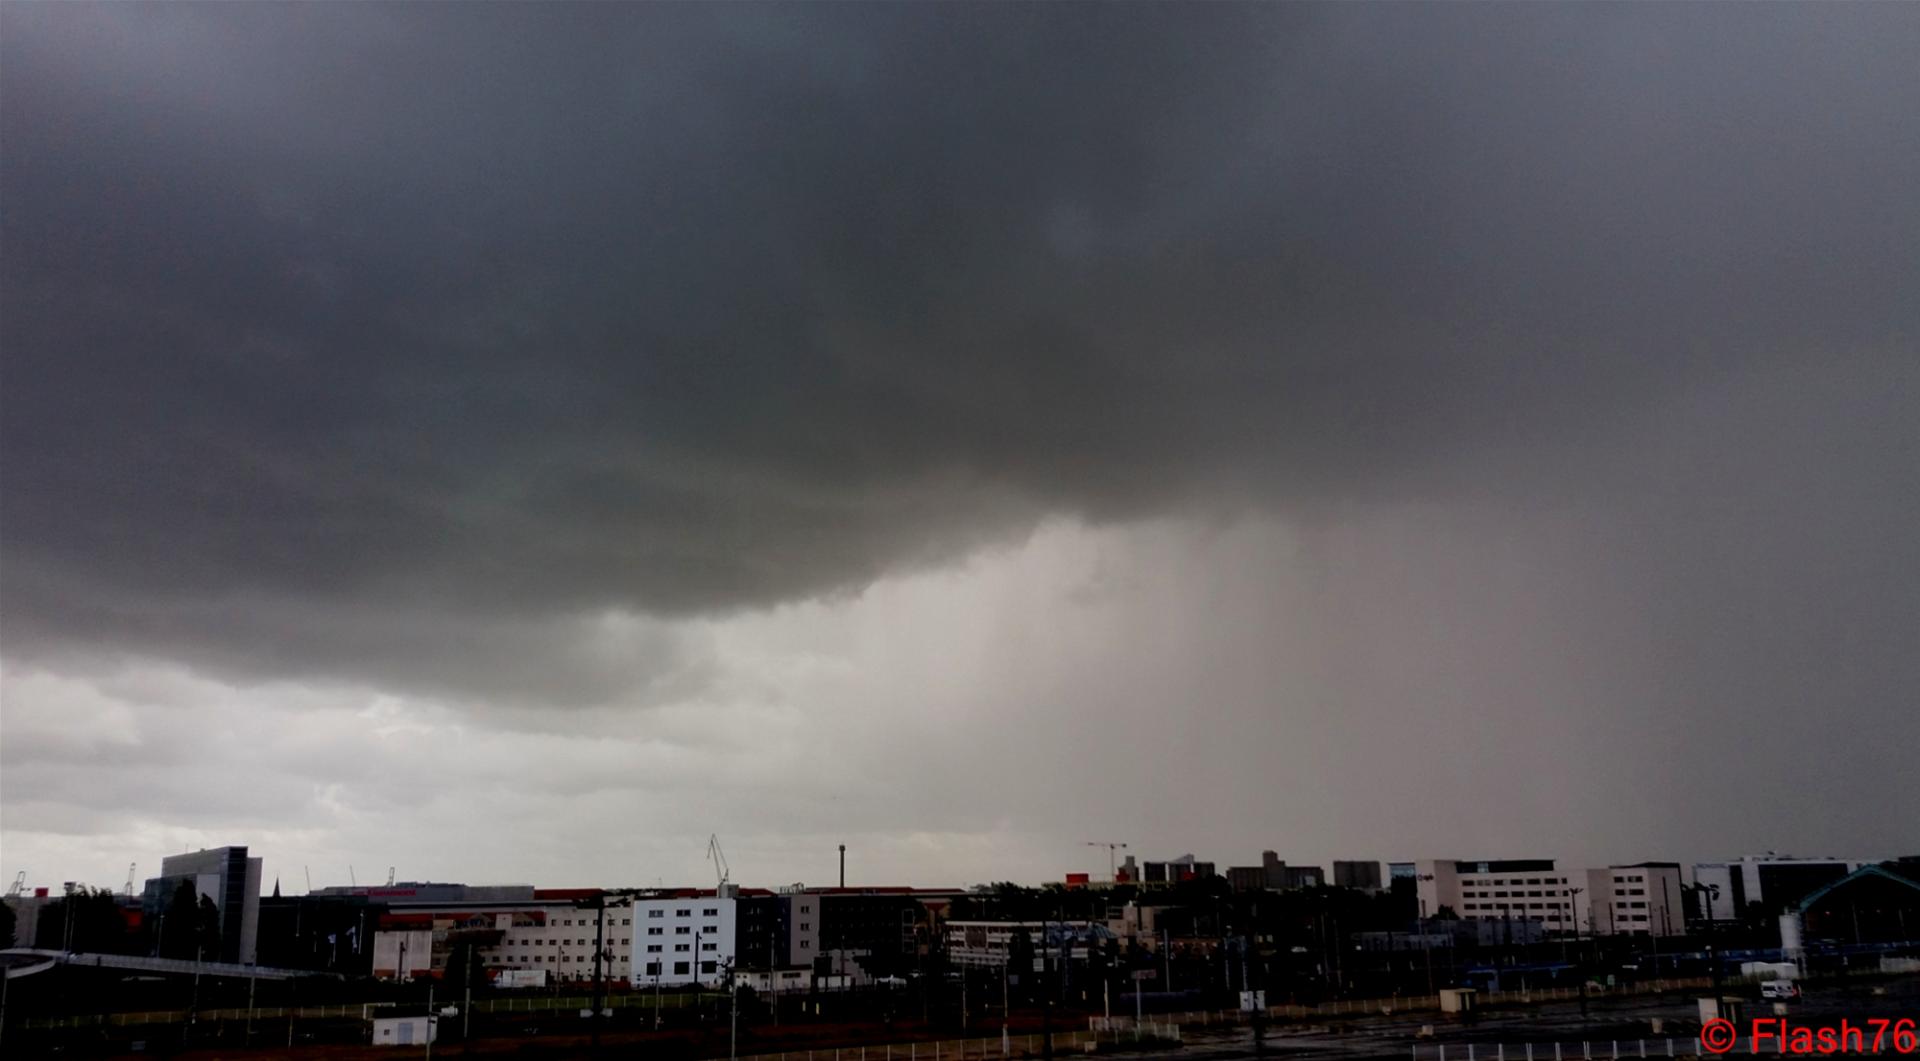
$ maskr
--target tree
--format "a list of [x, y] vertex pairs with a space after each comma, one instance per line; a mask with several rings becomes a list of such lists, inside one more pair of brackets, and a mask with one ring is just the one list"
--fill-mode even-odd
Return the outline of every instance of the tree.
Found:
[[221, 952], [221, 920], [219, 908], [215, 905], [210, 897], [201, 895], [197, 909], [196, 935], [199, 948], [199, 956], [203, 959], [217, 959]]
[[82, 886], [43, 907], [40, 912], [36, 935], [43, 945], [67, 949], [77, 953], [119, 953], [128, 945], [128, 931], [116, 895], [107, 889], [90, 889]]
[[161, 914], [157, 931], [159, 957], [189, 960], [196, 957], [200, 941], [200, 909], [198, 892], [191, 882], [183, 880], [178, 885]]

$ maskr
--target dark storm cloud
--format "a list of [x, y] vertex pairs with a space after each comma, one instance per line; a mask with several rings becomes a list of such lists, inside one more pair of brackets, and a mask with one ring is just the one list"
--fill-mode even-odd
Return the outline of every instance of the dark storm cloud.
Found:
[[[572, 626], [521, 635], [553, 616], [692, 612], [771, 603], [850, 587], [1022, 532], [1049, 511], [1119, 519], [1238, 495], [1281, 506], [1418, 482], [1462, 454], [1577, 447], [1651, 398], [1781, 358], [1880, 363], [1915, 350], [1920, 12], [1908, 7], [719, 6], [8, 5], [2, 69], [3, 613], [9, 653], [108, 645], [277, 674], [329, 672], [539, 695], [593, 699], [645, 672], [684, 669], [671, 643], [640, 663], [573, 660]], [[508, 675], [510, 646], [550, 664], [515, 687]]]

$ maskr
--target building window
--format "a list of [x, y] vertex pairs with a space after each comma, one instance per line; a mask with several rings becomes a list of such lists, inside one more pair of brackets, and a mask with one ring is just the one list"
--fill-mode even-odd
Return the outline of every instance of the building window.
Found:
[[647, 911], [647, 917], [655, 919], [660, 918], [664, 916], [664, 912], [656, 909]]
[[799, 930], [804, 932], [811, 930], [811, 924], [808, 922], [804, 922], [799, 925]]
[[664, 931], [662, 927], [655, 926], [647, 928], [647, 935], [652, 936], [662, 935]]
[[676, 944], [675, 947], [676, 952], [687, 952], [691, 949], [689, 944]]
[[706, 917], [717, 917], [719, 912], [717, 908], [704, 908], [701, 914]]
[[659, 953], [662, 949], [662, 945], [656, 944], [646, 946], [646, 953]]
[[675, 975], [686, 975], [689, 970], [689, 962], [675, 962]]
[[676, 935], [687, 935], [691, 934], [691, 928], [688, 926], [676, 926]]
[[715, 972], [716, 967], [716, 963], [711, 961], [702, 962], [702, 972], [705, 974], [711, 974]]
[[632, 924], [630, 918], [622, 918], [620, 923], [624, 926]]
[[711, 943], [702, 943], [702, 951], [717, 951], [717, 944]]
[[684, 918], [686, 917], [690, 917], [692, 913], [691, 909], [679, 909], [675, 911], [676, 917]]
[[645, 967], [645, 974], [657, 977], [660, 975], [661, 964], [658, 962], [648, 962]]

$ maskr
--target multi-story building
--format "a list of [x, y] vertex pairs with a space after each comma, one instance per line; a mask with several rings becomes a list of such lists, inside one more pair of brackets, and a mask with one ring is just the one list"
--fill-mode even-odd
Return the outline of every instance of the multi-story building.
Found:
[[1770, 853], [1726, 862], [1698, 863], [1693, 866], [1694, 884], [1687, 907], [1694, 920], [1729, 921], [1740, 919], [1751, 904], [1762, 904], [1766, 916], [1775, 915], [1820, 887], [1842, 878], [1872, 861], [1829, 858], [1802, 858], [1779, 856]]
[[163, 919], [169, 904], [182, 885], [188, 886], [200, 897], [210, 900], [219, 912], [219, 955], [207, 955], [209, 960], [252, 965], [257, 959], [257, 934], [263, 859], [248, 856], [248, 848], [241, 844], [163, 858], [160, 876], [146, 880], [142, 903], [143, 918]]
[[1383, 886], [1380, 861], [1347, 861], [1337, 860], [1333, 863], [1334, 885], [1341, 887], [1358, 889], [1368, 891], [1380, 891]]
[[[723, 898], [710, 891], [687, 891], [669, 897], [634, 899], [631, 910], [632, 983], [637, 987], [721, 983], [742, 958], [737, 947], [740, 899], [731, 891]], [[769, 909], [764, 916], [767, 927], [761, 932], [765, 939], [772, 941], [777, 920]]]
[[[921, 957], [929, 951], [952, 900], [965, 894], [964, 890], [902, 887], [815, 888], [792, 896], [793, 907], [817, 906], [820, 919], [816, 922], [819, 942], [816, 966], [823, 974], [846, 975], [859, 980], [901, 974], [916, 967]], [[804, 915], [795, 913], [794, 921], [800, 924]]]
[[1147, 862], [1143, 864], [1142, 883], [1149, 885], [1166, 885], [1185, 880], [1204, 879], [1215, 875], [1215, 863], [1198, 861], [1191, 853], [1167, 862]]
[[1575, 933], [1583, 930], [1588, 899], [1585, 874], [1558, 870], [1553, 859], [1475, 861], [1453, 860], [1420, 861], [1413, 864], [1416, 897], [1421, 918], [1432, 917], [1446, 907], [1465, 920], [1529, 920], [1541, 922], [1550, 931]]
[[1586, 927], [1595, 934], [1662, 935], [1685, 934], [1685, 920], [1681, 910], [1684, 892], [1679, 863], [1648, 862], [1632, 865], [1589, 869], [1587, 873], [1587, 891], [1590, 922]]
[[1036, 958], [1050, 950], [1054, 956], [1084, 962], [1095, 948], [1103, 948], [1118, 937], [1106, 924], [1081, 921], [948, 921], [944, 927], [948, 960], [957, 966], [999, 968], [1006, 965], [1023, 935]]
[[1324, 868], [1317, 866], [1289, 865], [1278, 857], [1276, 852], [1269, 850], [1262, 853], [1262, 865], [1256, 866], [1228, 867], [1227, 876], [1230, 886], [1237, 891], [1286, 891], [1325, 886]]
[[594, 889], [533, 889], [529, 900], [516, 902], [478, 900], [407, 902], [405, 897], [386, 896], [387, 911], [379, 916], [371, 962], [373, 976], [385, 978], [444, 974], [457, 949], [470, 947], [486, 971], [526, 969], [546, 971], [554, 980], [582, 982], [594, 977], [596, 941], [603, 941], [601, 974], [610, 978], [627, 978], [631, 971], [634, 910], [613, 904], [600, 912], [589, 905], [599, 893]]

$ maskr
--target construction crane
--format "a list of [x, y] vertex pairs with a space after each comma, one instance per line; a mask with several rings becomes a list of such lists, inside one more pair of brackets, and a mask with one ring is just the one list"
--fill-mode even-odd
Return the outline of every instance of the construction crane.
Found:
[[21, 897], [24, 893], [26, 882], [26, 871], [22, 870], [17, 873], [15, 878], [6, 893], [6, 897]]
[[716, 834], [710, 834], [709, 846], [706, 857], [715, 863], [717, 878], [716, 897], [725, 897], [727, 893], [730, 869], [723, 853]]
[[1116, 850], [1129, 848], [1126, 842], [1112, 842], [1086, 841], [1085, 846], [1106, 847], [1109, 852], [1110, 867], [1109, 880], [1117, 881], [1117, 865], [1115, 859]]
[[133, 896], [136, 876], [137, 862], [130, 862], [126, 887], [126, 893], [129, 897]]

